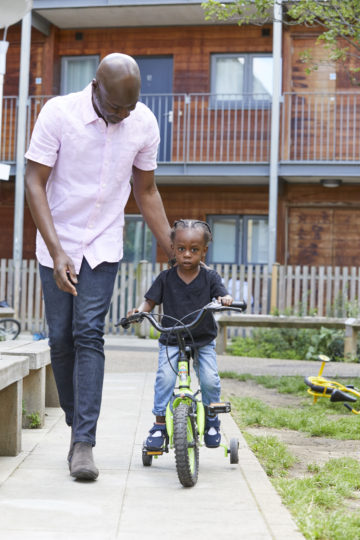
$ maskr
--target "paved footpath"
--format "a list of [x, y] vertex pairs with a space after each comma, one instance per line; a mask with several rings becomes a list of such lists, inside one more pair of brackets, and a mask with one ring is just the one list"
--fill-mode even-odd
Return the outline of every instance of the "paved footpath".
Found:
[[[226, 536], [239, 540], [299, 540], [303, 538], [257, 460], [249, 449], [230, 415], [222, 415], [222, 429], [225, 440], [235, 436], [240, 440], [239, 465], [231, 465], [221, 449], [200, 448], [200, 468], [198, 484], [193, 488], [183, 488], [177, 478], [173, 451], [154, 460], [152, 467], [143, 467], [141, 457], [142, 442], [152, 422], [151, 408], [153, 395], [154, 369], [157, 357], [155, 342], [109, 338], [106, 346], [107, 366], [104, 387], [102, 411], [98, 426], [97, 445], [94, 450], [95, 459], [101, 474], [95, 483], [77, 482], [70, 477], [66, 462], [70, 434], [60, 409], [47, 409], [46, 426], [42, 430], [23, 430], [23, 452], [17, 457], [0, 457], [0, 540], [131, 540], [169, 538], [176, 540], [185, 536], [199, 540], [217, 540]], [[225, 356], [218, 359], [222, 370], [228, 360]]]

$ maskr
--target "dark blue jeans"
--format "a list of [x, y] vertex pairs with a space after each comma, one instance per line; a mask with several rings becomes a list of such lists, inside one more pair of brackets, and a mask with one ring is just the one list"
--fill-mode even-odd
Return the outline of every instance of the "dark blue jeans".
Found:
[[65, 412], [67, 424], [73, 427], [75, 437], [74, 442], [88, 442], [95, 446], [97, 421], [100, 413], [104, 371], [104, 321], [109, 308], [115, 280], [118, 269], [118, 263], [102, 263], [92, 270], [84, 257], [78, 276], [77, 297], [58, 289], [53, 277], [53, 269], [40, 265], [40, 274], [42, 283], [46, 316], [49, 329], [49, 342], [51, 353], [51, 361], [59, 395], [60, 404]]

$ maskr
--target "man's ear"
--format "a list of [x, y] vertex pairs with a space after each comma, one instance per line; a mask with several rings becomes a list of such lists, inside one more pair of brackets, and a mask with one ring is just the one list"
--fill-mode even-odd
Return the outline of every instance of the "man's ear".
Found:
[[94, 79], [96, 78], [92, 79], [91, 84], [92, 82], [92, 86], [95, 90], [98, 86], [98, 83], [96, 79]]

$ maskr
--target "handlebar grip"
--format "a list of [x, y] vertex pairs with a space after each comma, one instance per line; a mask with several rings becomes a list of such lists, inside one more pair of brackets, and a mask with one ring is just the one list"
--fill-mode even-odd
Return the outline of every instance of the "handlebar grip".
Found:
[[243, 310], [244, 312], [247, 308], [247, 303], [244, 301], [233, 301], [230, 307], [239, 308]]
[[121, 326], [125, 329], [128, 329], [130, 327], [130, 323], [127, 317], [123, 317], [117, 324], [116, 326], [120, 325]]
[[116, 325], [116, 326], [120, 325], [121, 326], [125, 329], [129, 328], [131, 323], [140, 322], [143, 320], [143, 314], [139, 312], [129, 316], [130, 317], [123, 317]]

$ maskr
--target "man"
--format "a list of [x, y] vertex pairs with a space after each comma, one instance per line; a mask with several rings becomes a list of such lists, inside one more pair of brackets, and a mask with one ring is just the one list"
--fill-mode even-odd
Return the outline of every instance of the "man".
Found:
[[48, 325], [52, 364], [62, 408], [65, 412], [66, 422], [72, 429], [70, 448], [68, 458], [71, 476], [77, 479], [95, 480], [99, 474], [92, 457], [92, 448], [95, 444], [96, 426], [100, 410], [104, 369], [103, 332], [105, 315], [108, 311], [123, 246], [124, 209], [131, 190], [130, 179], [132, 175], [134, 195], [140, 211], [161, 246], [170, 257], [170, 229], [154, 178], [159, 131], [155, 117], [145, 105], [138, 102], [141, 82], [139, 69], [134, 59], [124, 54], [114, 53], [105, 57], [99, 65], [95, 78], [83, 91], [50, 99], [43, 108], [37, 120], [26, 156], [28, 160], [25, 179], [27, 200], [38, 231], [36, 252], [39, 263]]

